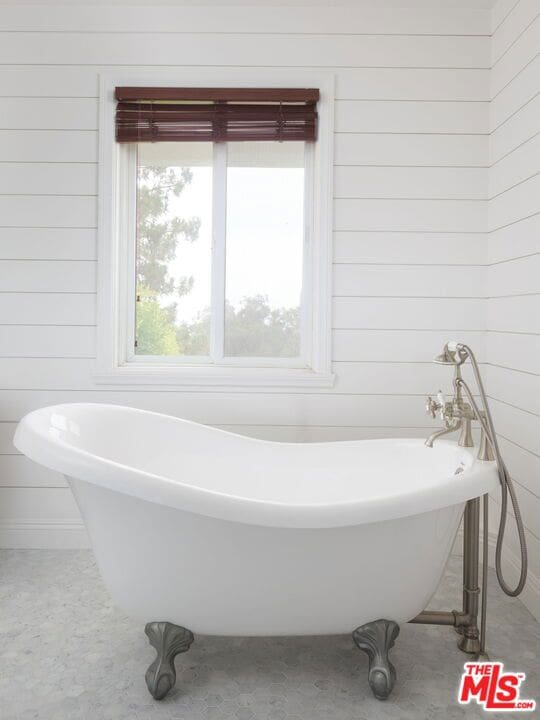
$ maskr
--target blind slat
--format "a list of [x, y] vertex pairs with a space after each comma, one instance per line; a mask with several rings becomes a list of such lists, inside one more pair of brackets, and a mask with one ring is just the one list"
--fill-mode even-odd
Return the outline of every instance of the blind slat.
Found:
[[[153, 88], [154, 98], [131, 97], [144, 95], [148, 88], [116, 88], [116, 95], [119, 100], [116, 113], [116, 140], [121, 142], [210, 141], [217, 142], [251, 140], [304, 141], [316, 141], [317, 125], [317, 113], [314, 98], [319, 96], [319, 90], [291, 89], [242, 89], [235, 90], [219, 89], [219, 101], [206, 97], [207, 102], [196, 102], [192, 99], [195, 91], [208, 94], [211, 89]], [[293, 97], [293, 101], [275, 100], [286, 96]], [[247, 95], [240, 92], [251, 93], [251, 101], [245, 100]], [[171, 98], [173, 89], [178, 97]]]

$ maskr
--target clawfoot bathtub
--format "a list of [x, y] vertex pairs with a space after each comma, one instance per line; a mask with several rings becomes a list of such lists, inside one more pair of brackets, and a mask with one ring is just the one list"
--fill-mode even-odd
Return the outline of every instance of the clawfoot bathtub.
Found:
[[80, 507], [101, 573], [117, 605], [146, 624], [146, 632], [158, 655], [145, 675], [152, 696], [162, 698], [175, 683], [174, 656], [189, 649], [194, 634], [243, 635], [311, 635], [353, 633], [354, 642], [370, 656], [369, 682], [375, 695], [383, 700], [391, 692], [396, 673], [387, 655], [399, 632], [399, 626], [424, 610], [440, 580], [455, 538], [465, 501], [490, 491], [498, 481], [492, 463], [477, 462], [470, 450], [445, 441], [427, 449], [420, 439], [394, 439], [304, 444], [269, 442], [240, 436], [176, 418], [130, 408], [98, 404], [65, 404], [33, 411], [20, 422], [15, 438], [15, 447], [35, 461], [64, 474]]

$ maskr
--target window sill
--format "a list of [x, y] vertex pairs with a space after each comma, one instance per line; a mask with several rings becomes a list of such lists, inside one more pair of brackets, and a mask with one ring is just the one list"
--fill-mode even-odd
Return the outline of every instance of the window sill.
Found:
[[259, 368], [212, 366], [156, 366], [128, 364], [108, 369], [99, 369], [94, 375], [94, 382], [98, 384], [116, 385], [154, 386], [159, 385], [188, 387], [192, 389], [206, 389], [210, 387], [233, 387], [270, 388], [295, 387], [304, 388], [329, 388], [333, 386], [335, 377], [332, 372], [318, 372], [308, 369], [263, 367]]

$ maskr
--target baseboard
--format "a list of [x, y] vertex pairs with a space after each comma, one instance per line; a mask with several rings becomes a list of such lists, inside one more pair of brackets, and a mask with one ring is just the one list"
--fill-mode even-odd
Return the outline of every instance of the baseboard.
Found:
[[0, 521], [0, 548], [55, 549], [78, 549], [90, 547], [88, 537], [84, 525], [81, 520], [22, 520], [12, 521], [6, 520]]
[[[540, 579], [529, 570], [525, 587], [519, 598], [532, 615], [540, 622]], [[516, 583], [519, 576], [520, 568], [520, 558], [511, 550], [505, 545], [503, 552], [503, 570], [509, 584]], [[495, 553], [497, 534], [490, 531], [488, 535], [488, 565], [493, 568], [495, 565]], [[453, 555], [462, 556], [463, 534], [462, 529], [460, 529], [452, 553]], [[482, 552], [482, 538], [480, 541], [480, 552]]]

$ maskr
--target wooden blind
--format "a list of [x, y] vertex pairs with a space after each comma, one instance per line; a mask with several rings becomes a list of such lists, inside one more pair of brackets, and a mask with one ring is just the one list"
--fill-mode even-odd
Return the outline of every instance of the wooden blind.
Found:
[[197, 88], [117, 87], [115, 93], [117, 102], [116, 117], [116, 140], [121, 143], [144, 142], [188, 141], [224, 142], [237, 141], [315, 141], [317, 133], [317, 103], [319, 96], [319, 89], [287, 88]]

